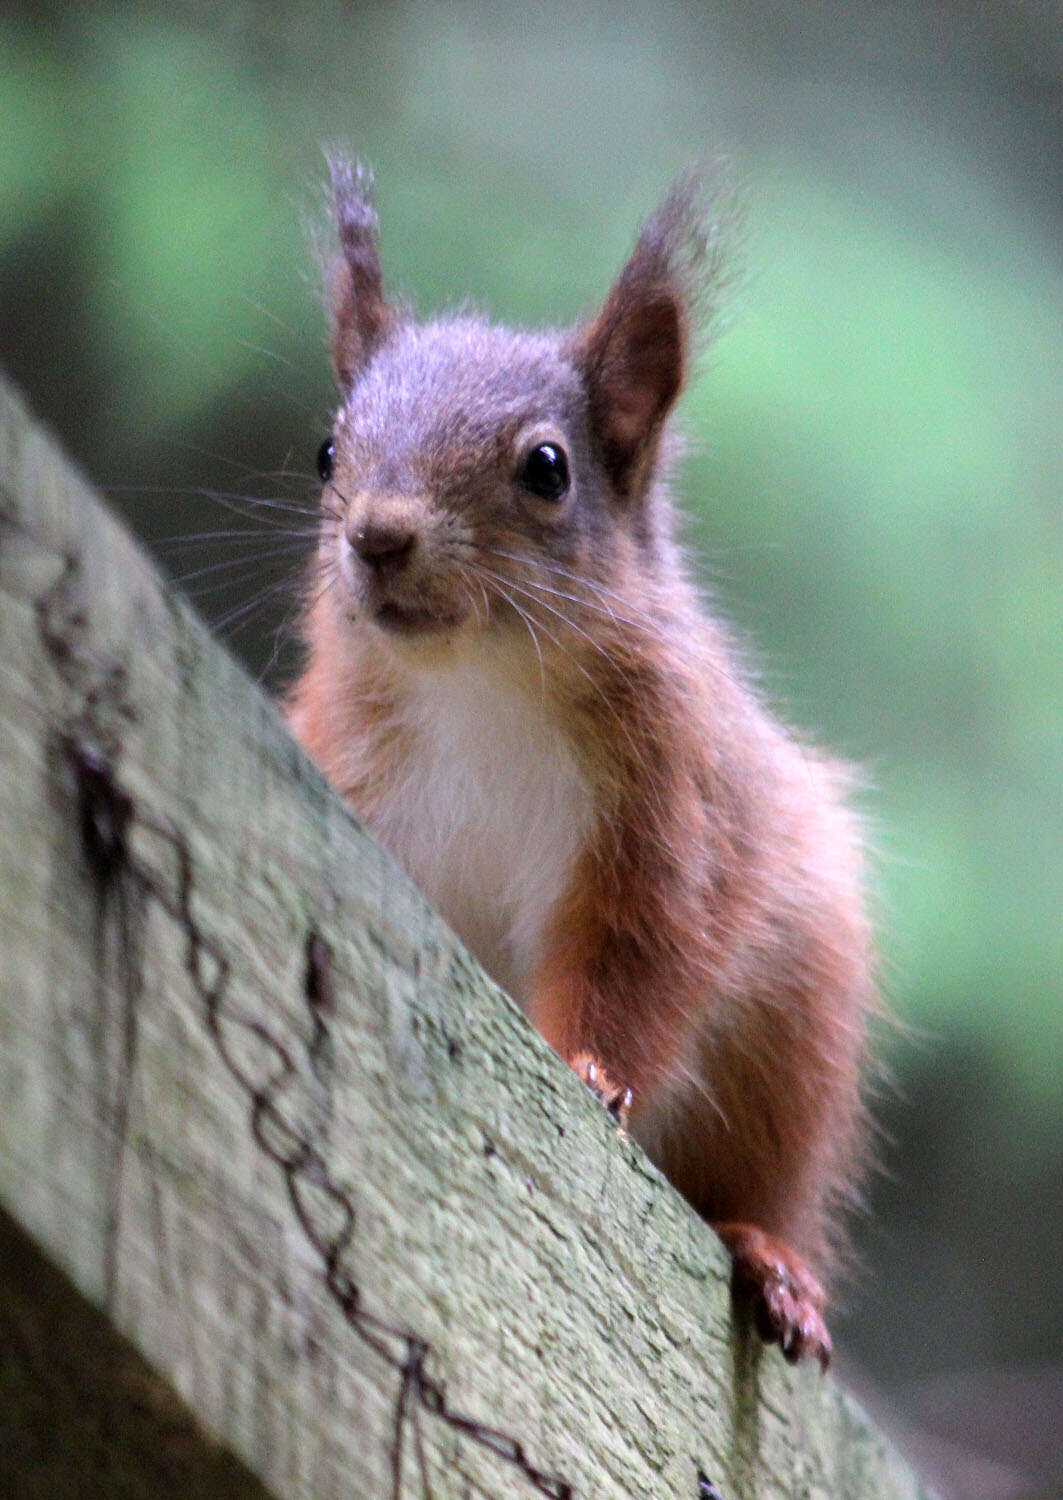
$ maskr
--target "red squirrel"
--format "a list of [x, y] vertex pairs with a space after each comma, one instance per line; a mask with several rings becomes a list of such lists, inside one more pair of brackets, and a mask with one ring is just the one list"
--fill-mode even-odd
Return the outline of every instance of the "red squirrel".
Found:
[[734, 1260], [734, 1290], [789, 1359], [830, 1360], [823, 1287], [836, 1259], [839, 1215], [861, 1169], [865, 1131], [860, 1095], [867, 1018], [875, 1003], [859, 829], [845, 802], [849, 773], [789, 734], [766, 709], [726, 632], [697, 597], [673, 538], [669, 419], [688, 374], [701, 311], [712, 300], [720, 269], [714, 225], [696, 177], [679, 183], [648, 222], [598, 314], [568, 331], [517, 333], [465, 314], [421, 323], [384, 291], [369, 178], [340, 156], [330, 161], [335, 236], [324, 258], [339, 409], [318, 457], [323, 493], [317, 588], [302, 621], [307, 660], [286, 706], [293, 731], [331, 782], [560, 1055], [572, 1065], [720, 1236]]

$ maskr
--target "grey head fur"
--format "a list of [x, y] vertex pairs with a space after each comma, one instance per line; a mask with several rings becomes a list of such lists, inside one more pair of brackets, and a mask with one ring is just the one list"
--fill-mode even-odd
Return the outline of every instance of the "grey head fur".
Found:
[[[594, 552], [613, 549], [619, 529], [637, 543], [649, 564], [671, 558], [671, 516], [663, 481], [669, 457], [667, 422], [687, 375], [698, 336], [712, 318], [723, 260], [721, 217], [703, 174], [690, 174], [677, 183], [645, 226], [597, 316], [569, 330], [528, 333], [497, 326], [462, 314], [420, 323], [385, 293], [370, 173], [335, 152], [329, 156], [334, 236], [323, 267], [330, 308], [331, 348], [341, 401], [337, 416], [335, 492], [348, 507], [349, 529], [364, 528], [369, 511], [401, 505], [418, 535], [452, 536], [455, 545], [537, 554], [577, 568], [590, 568]], [[564, 504], [544, 505], [521, 492], [520, 473], [530, 450], [546, 441], [562, 448], [572, 480]]]

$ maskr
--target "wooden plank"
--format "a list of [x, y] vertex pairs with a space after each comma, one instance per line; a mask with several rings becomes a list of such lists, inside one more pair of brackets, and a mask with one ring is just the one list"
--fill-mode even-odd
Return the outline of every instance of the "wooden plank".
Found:
[[765, 1350], [731, 1317], [727, 1260], [716, 1240], [559, 1062], [322, 783], [266, 700], [154, 571], [8, 389], [0, 384], [0, 925], [0, 1198], [52, 1259], [177, 1389], [201, 1422], [280, 1497], [695, 1496], [754, 1497], [914, 1497], [925, 1492], [831, 1381]]

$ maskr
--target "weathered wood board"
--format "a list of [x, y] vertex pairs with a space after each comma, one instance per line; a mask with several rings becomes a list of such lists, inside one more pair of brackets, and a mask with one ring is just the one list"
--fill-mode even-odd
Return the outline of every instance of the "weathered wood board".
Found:
[[910, 1499], [925, 1492], [831, 1381], [765, 1350], [731, 1317], [727, 1260], [715, 1239], [486, 978], [400, 872], [357, 826], [288, 737], [274, 708], [172, 593], [6, 386], [0, 387], [0, 1200], [60, 1267], [175, 1387], [203, 1425], [281, 1497], [668, 1497], [710, 1496]]

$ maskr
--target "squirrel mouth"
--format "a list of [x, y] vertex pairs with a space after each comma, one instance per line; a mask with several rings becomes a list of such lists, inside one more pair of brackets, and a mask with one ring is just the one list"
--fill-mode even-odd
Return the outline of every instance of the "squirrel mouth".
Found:
[[401, 635], [412, 635], [443, 631], [459, 623], [457, 617], [430, 611], [421, 607], [404, 605], [389, 601], [378, 605], [374, 612], [375, 622], [388, 632]]

